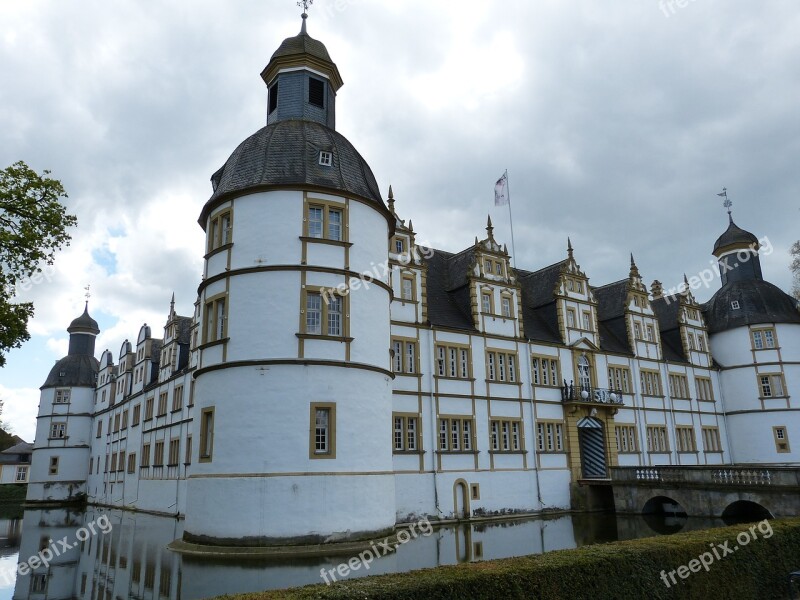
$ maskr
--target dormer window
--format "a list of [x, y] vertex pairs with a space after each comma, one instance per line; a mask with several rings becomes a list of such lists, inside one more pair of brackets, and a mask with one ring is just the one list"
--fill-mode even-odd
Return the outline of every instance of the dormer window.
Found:
[[740, 308], [740, 302], [735, 300], [731, 302], [731, 308], [734, 310], [739, 310]]
[[320, 108], [324, 108], [324, 99], [325, 97], [324, 82], [314, 78], [309, 78], [308, 99], [309, 104], [311, 104]]
[[400, 238], [396, 238], [395, 241], [395, 253], [400, 254], [401, 254], [405, 252], [405, 244], [404, 240]]
[[332, 166], [332, 153], [327, 151], [321, 151], [319, 157], [319, 163], [321, 166], [330, 167]]
[[491, 274], [492, 272], [492, 262], [490, 259], [486, 259], [484, 265], [486, 274]]

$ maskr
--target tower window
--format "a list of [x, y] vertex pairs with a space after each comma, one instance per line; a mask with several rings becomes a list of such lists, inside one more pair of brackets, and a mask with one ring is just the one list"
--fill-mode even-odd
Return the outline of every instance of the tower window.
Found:
[[276, 110], [278, 102], [278, 90], [279, 82], [275, 82], [269, 89], [268, 110], [269, 115]]
[[739, 301], [734, 300], [731, 304], [731, 308], [734, 310], [736, 310], [740, 309], [740, 305]]
[[319, 157], [319, 163], [321, 166], [330, 167], [332, 166], [332, 153], [327, 151], [321, 151]]
[[324, 82], [320, 80], [312, 78], [309, 78], [308, 102], [313, 105], [324, 108], [324, 98], [325, 94], [324, 87]]

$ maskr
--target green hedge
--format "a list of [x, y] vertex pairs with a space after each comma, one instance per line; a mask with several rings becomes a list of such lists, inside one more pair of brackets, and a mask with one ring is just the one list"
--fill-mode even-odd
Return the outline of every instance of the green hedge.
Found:
[[580, 599], [667, 599], [682, 598], [711, 600], [787, 598], [787, 574], [800, 569], [800, 518], [769, 521], [774, 534], [767, 539], [756, 529], [757, 539], [726, 556], [718, 549], [719, 559], [715, 559], [708, 572], [702, 569], [682, 580], [676, 572], [677, 585], [666, 586], [661, 577], [661, 571], [670, 572], [711, 550], [710, 545], [727, 543], [730, 549], [737, 545], [736, 536], [750, 527], [745, 525], [582, 547], [578, 549], [549, 552], [545, 554], [421, 570], [415, 572], [347, 580], [328, 586], [323, 584], [287, 590], [224, 597], [240, 600], [305, 599], [440, 599]]
[[21, 503], [25, 501], [27, 489], [27, 484], [4, 484], [0, 486], [0, 503]]

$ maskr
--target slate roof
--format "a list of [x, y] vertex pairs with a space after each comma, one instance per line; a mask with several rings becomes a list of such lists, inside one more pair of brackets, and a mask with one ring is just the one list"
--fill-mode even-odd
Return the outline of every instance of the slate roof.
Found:
[[[800, 314], [796, 300], [774, 285], [761, 279], [753, 279], [726, 283], [702, 308], [710, 333], [716, 333], [743, 326], [768, 323], [800, 323]], [[732, 301], [738, 301], [740, 309], [732, 309]]]
[[714, 254], [721, 248], [735, 244], [741, 244], [743, 243], [748, 245], [758, 243], [757, 237], [753, 234], [740, 228], [733, 222], [732, 218], [730, 218], [729, 228], [716, 240], [713, 250]]
[[22, 442], [0, 452], [0, 464], [9, 464], [30, 463], [30, 459], [33, 449], [33, 443]]
[[[450, 287], [451, 260], [458, 255], [438, 250], [432, 250], [432, 256], [424, 260], [428, 268], [427, 283], [428, 317], [431, 324], [437, 326], [475, 331], [470, 305], [469, 288], [466, 284], [466, 277], [463, 278], [463, 284], [455, 287]], [[456, 261], [457, 266], [462, 267], [463, 257], [459, 257]], [[461, 276], [456, 276], [456, 283], [461, 280]]]
[[597, 311], [599, 320], [603, 321], [623, 316], [625, 312], [628, 294], [628, 288], [629, 280], [627, 279], [599, 287], [593, 287], [592, 291], [598, 303]]
[[680, 300], [679, 295], [668, 295], [651, 301], [651, 305], [658, 321], [662, 344], [662, 351], [664, 359], [671, 362], [688, 363], [688, 359], [685, 355], [680, 333], [680, 324], [679, 320]]
[[530, 340], [557, 343], [563, 343], [559, 330], [557, 312], [554, 297], [554, 291], [558, 280], [567, 261], [565, 260], [554, 264], [534, 272], [516, 270], [517, 279], [522, 289], [522, 304], [523, 320], [525, 337]]
[[92, 332], [92, 333], [97, 334], [100, 332], [98, 324], [88, 313], [88, 302], [82, 315], [72, 321], [67, 330], [70, 333]]
[[[297, 119], [287, 119], [266, 126], [249, 137], [239, 145], [226, 162], [212, 177], [213, 193], [203, 210], [199, 220], [202, 227], [215, 200], [233, 193], [241, 194], [274, 186], [313, 186], [370, 200], [383, 209], [393, 223], [394, 219], [385, 207], [374, 175], [367, 163], [348, 140], [336, 131], [316, 122]], [[319, 164], [319, 153], [322, 149], [333, 154], [333, 167], [324, 167]]]
[[67, 356], [56, 362], [55, 366], [51, 370], [46, 380], [41, 389], [56, 387], [95, 387], [97, 375], [99, 371], [99, 362], [92, 356], [80, 354], [74, 354]]

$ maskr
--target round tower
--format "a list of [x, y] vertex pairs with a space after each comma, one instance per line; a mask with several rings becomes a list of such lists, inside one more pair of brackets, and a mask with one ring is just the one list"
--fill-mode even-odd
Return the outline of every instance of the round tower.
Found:
[[363, 538], [390, 530], [395, 524], [395, 496], [391, 445], [387, 441], [391, 426], [390, 315], [391, 288], [384, 268], [395, 220], [383, 202], [372, 170], [348, 140], [335, 130], [335, 94], [343, 82], [324, 45], [307, 34], [304, 15], [302, 31], [283, 42], [261, 74], [269, 90], [267, 126], [244, 140], [212, 178], [213, 193], [198, 219], [207, 239], [204, 279], [200, 287], [200, 357], [195, 379], [194, 457], [187, 493], [185, 538], [191, 541], [228, 544], [260, 544], [314, 543]]
[[100, 332], [97, 322], [88, 314], [88, 302], [83, 314], [74, 320], [67, 330], [70, 335], [68, 355], [55, 363], [41, 389], [39, 409], [27, 497], [28, 502], [60, 502], [79, 501], [85, 498], [91, 446], [92, 413], [94, 408], [94, 393], [99, 365], [94, 355], [96, 337]]
[[800, 317], [795, 300], [776, 286], [763, 279], [759, 256], [760, 242], [754, 234], [740, 228], [729, 218], [729, 227], [716, 241], [713, 252], [719, 264], [722, 286], [704, 307], [704, 313], [710, 336], [711, 349], [714, 360], [721, 367], [720, 376], [732, 460], [736, 463], [775, 464], [796, 464], [800, 459], [800, 420], [796, 398], [800, 383]]

